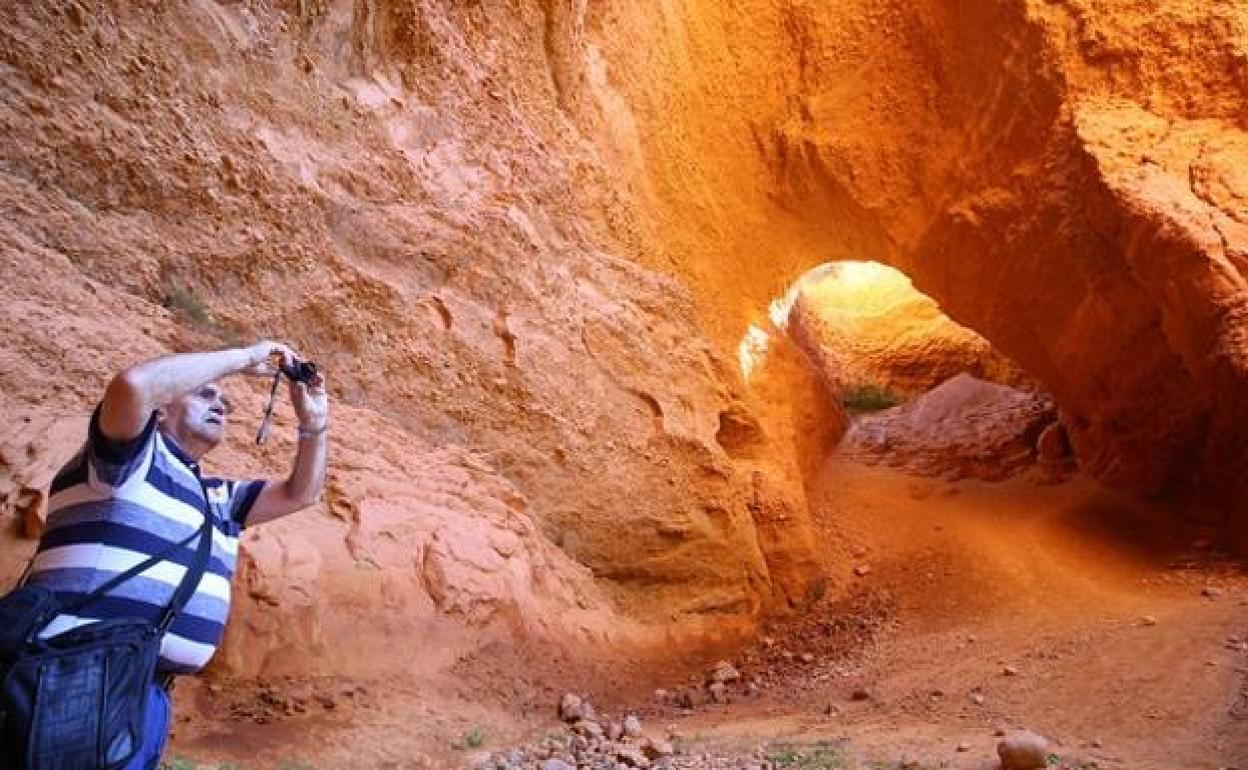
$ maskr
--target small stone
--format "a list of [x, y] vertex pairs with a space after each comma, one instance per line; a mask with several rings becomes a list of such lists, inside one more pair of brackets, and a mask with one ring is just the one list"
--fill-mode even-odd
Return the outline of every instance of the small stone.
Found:
[[851, 700], [856, 701], [865, 701], [871, 699], [871, 695], [869, 691], [865, 689], [860, 688], [854, 690], [851, 695]]
[[1003, 770], [1042, 770], [1046, 768], [1051, 749], [1049, 741], [1045, 738], [1029, 731], [1018, 731], [1009, 734], [999, 743], [997, 749]]
[[861, 564], [854, 567], [853, 570], [854, 575], [860, 577], [864, 577], [871, 572], [869, 565]]
[[1202, 589], [1201, 594], [1204, 597], [1213, 599], [1221, 596], [1222, 590], [1215, 586], [1207, 586]]
[[962, 742], [964, 743], [959, 743], [956, 747], [956, 751], [960, 753], [970, 752], [971, 747], [968, 743]]
[[972, 693], [970, 697], [972, 701], [977, 705], [984, 705], [986, 699], [984, 695], [980, 693]]
[[616, 758], [621, 762], [627, 765], [638, 768], [650, 768], [651, 762], [639, 748], [635, 746], [627, 746], [621, 748], [616, 751]]
[[624, 729], [621, 723], [617, 722], [611, 722], [607, 727], [605, 733], [607, 739], [612, 742], [617, 741], [624, 735]]
[[814, 655], [808, 652], [801, 654], [800, 659], [803, 663], [812, 663], [815, 659]]
[[1157, 621], [1155, 617], [1150, 615], [1145, 615], [1141, 617], [1140, 621], [1143, 626], [1153, 626], [1157, 625]]
[[730, 662], [720, 660], [709, 673], [707, 679], [708, 683], [725, 683], [738, 681], [741, 677], [739, 670], [734, 667]]
[[582, 698], [572, 693], [567, 693], [562, 698], [558, 707], [558, 714], [561, 720], [568, 723], [573, 723], [585, 718], [585, 703]]
[[1090, 743], [1091, 748], [1099, 749], [1103, 748], [1103, 742], [1099, 739], [1093, 739]]
[[1004, 676], [1010, 677], [1019, 676], [1019, 669], [1012, 665], [1007, 665], [1003, 667], [1002, 672]]
[[603, 737], [604, 731], [600, 724], [595, 721], [589, 720], [582, 720], [577, 722], [572, 726], [572, 730], [580, 735], [592, 738], [599, 739]]
[[666, 701], [670, 693], [665, 689], [659, 688], [654, 691], [654, 699], [659, 702], [662, 703]]
[[715, 682], [708, 687], [708, 692], [712, 701], [716, 703], [726, 703], [728, 699], [727, 686], [721, 682]]
[[643, 745], [643, 750], [647, 757], [653, 760], [663, 757], [672, 756], [675, 752], [673, 745], [667, 741], [659, 740], [648, 740]]
[[577, 770], [574, 766], [560, 759], [554, 758], [550, 758], [541, 762], [541, 770]]
[[625, 736], [632, 738], [637, 738], [641, 737], [643, 733], [641, 721], [636, 715], [630, 714], [623, 720], [623, 732]]
[[767, 649], [774, 647], [775, 641], [773, 637], [768, 636], [764, 636], [761, 641], [762, 641], [762, 646]]
[[683, 709], [690, 710], [700, 707], [704, 702], [704, 697], [701, 691], [696, 688], [685, 688], [677, 697], [677, 705]]

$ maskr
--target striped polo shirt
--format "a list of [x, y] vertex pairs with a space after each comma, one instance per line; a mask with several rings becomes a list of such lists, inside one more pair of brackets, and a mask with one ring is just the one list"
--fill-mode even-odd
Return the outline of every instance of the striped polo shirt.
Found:
[[[98, 407], [92, 417], [85, 447], [58, 473], [51, 486], [46, 525], [30, 570], [29, 582], [51, 589], [64, 604], [76, 601], [116, 575], [188, 537], [203, 525], [204, 498], [197, 464], [175, 441], [158, 431], [154, 414], [141, 434], [132, 441], [115, 442], [101, 434]], [[264, 482], [204, 478], [214, 523], [211, 555], [197, 588], [162, 640], [159, 669], [183, 674], [200, 670], [210, 660], [222, 637], [230, 606], [230, 581], [235, 568], [239, 534]], [[166, 555], [161, 561], [72, 614], [60, 614], [40, 635], [47, 637], [95, 620], [133, 616], [158, 622], [193, 558], [198, 539], [194, 537], [188, 544]]]

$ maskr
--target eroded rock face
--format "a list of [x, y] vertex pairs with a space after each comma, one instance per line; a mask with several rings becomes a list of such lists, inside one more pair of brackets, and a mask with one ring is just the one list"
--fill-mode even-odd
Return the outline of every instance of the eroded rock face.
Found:
[[[278, 648], [317, 649], [338, 609], [385, 600], [458, 626], [530, 612], [560, 619], [589, 569], [614, 608], [647, 619], [726, 622], [802, 600], [817, 583], [802, 481], [838, 432], [842, 418], [782, 353], [744, 383], [734, 356], [743, 332], [802, 271], [828, 259], [882, 259], [1042, 382], [1063, 408], [1083, 468], [1138, 493], [1234, 489], [1244, 449], [1242, 158], [1245, 18], [1238, 3], [1044, 1], [648, 2], [465, 4], [446, 0], [155, 5], [78, 1], [8, 5], [0, 14], [2, 164], [0, 389], [6, 414], [85, 415], [114, 370], [141, 357], [268, 334], [292, 339], [328, 370], [339, 410], [335, 450], [359, 463], [334, 481], [337, 502], [303, 516], [306, 531], [262, 530], [248, 547], [247, 590], [291, 615], [246, 615], [227, 659], [245, 671], [279, 664]], [[239, 447], [217, 458], [222, 472], [281, 473], [282, 453]], [[387, 432], [385, 462], [368, 459], [375, 432]], [[261, 385], [239, 394], [255, 409]]]
[[[679, 2], [684, 24], [671, 25], [672, 14], [610, 16], [610, 27], [653, 42], [642, 53], [606, 42], [615, 88], [624, 93], [636, 122], [654, 127], [644, 140], [649, 200], [657, 200], [657, 221], [717, 332], [740, 336], [752, 307], [761, 307], [806, 269], [828, 260], [881, 260], [901, 269], [955, 321], [975, 330], [1042, 384], [1068, 414], [1070, 435], [1083, 470], [1136, 494], [1245, 499], [1235, 470], [1243, 459], [1244, 314], [1242, 200], [1237, 169], [1243, 145], [1245, 18], [1238, 3], [1171, 4], [1145, 0], [1109, 5], [1088, 0], [949, 3], [751, 3], [746, 10]], [[664, 77], [647, 77], [644, 59], [663, 64]]]
[[[5, 422], [30, 414], [38, 424], [85, 418], [112, 374], [127, 364], [174, 350], [221, 346], [265, 336], [289, 339], [327, 371], [335, 404], [333, 470], [325, 504], [248, 536], [239, 576], [240, 602], [220, 664], [242, 674], [299, 668], [326, 673], [397, 665], [392, 656], [361, 661], [342, 652], [436, 637], [442, 666], [494, 635], [544, 636], [573, 645], [648, 638], [633, 622], [667, 625], [657, 636], [746, 627], [763, 610], [802, 604], [818, 581], [795, 442], [786, 411], [761, 402], [743, 382], [731, 353], [703, 331], [688, 287], [638, 260], [647, 243], [611, 166], [586, 139], [600, 129], [568, 122], [585, 71], [584, 22], [535, 3], [491, 10], [454, 3], [327, 3], [287, 10], [253, 3], [154, 7], [76, 2], [50, 6], [12, 6], [0, 12], [0, 51], [11, 75], [0, 88], [0, 124], [15, 138], [2, 149], [0, 255], [7, 294], [0, 311], [0, 384]], [[248, 444], [266, 385], [231, 382], [240, 410], [231, 445], [209, 457], [210, 470], [228, 475], [281, 475], [290, 443]], [[5, 458], [6, 516], [37, 517], [37, 489], [70, 443], [57, 429], [33, 460]], [[751, 426], [746, 453], [720, 432], [726, 413]], [[4, 554], [25, 555], [34, 544], [5, 536]], [[552, 80], [551, 56], [565, 62]]]

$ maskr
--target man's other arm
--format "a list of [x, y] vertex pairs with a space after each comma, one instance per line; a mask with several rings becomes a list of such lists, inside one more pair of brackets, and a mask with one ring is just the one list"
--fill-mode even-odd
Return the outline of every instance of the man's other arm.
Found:
[[283, 481], [270, 480], [266, 482], [247, 517], [248, 526], [273, 520], [310, 506], [319, 499], [326, 479], [328, 413], [327, 394], [324, 376], [319, 372], [310, 384], [290, 382], [291, 397], [299, 423], [299, 436], [294, 464], [290, 475]]

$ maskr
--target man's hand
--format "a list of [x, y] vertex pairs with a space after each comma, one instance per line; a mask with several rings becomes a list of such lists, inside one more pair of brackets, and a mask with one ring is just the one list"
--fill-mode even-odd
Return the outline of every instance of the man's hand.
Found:
[[308, 431], [321, 431], [327, 426], [328, 416], [328, 403], [325, 377], [319, 370], [308, 384], [290, 381], [290, 395], [301, 429]]
[[293, 349], [285, 344], [269, 340], [265, 340], [256, 343], [245, 349], [247, 356], [246, 363], [239, 373], [260, 377], [272, 377], [277, 373], [279, 365], [292, 365], [297, 358]]

